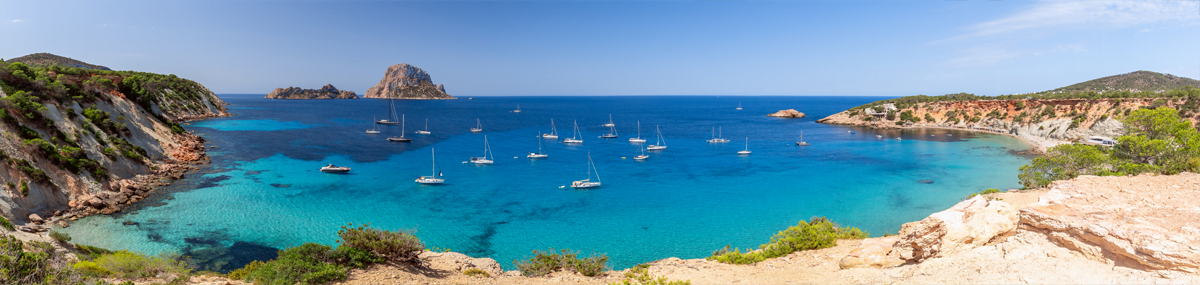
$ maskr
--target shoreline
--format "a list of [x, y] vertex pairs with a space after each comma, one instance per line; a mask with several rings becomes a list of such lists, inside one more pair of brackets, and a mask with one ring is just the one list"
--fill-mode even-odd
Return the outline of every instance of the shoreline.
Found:
[[1029, 145], [1033, 151], [1039, 154], [1044, 154], [1048, 148], [1062, 144], [1066, 144], [1070, 143], [1069, 141], [1046, 139], [1036, 137], [1032, 137], [992, 131], [987, 130], [973, 129], [964, 127], [930, 126], [915, 126], [911, 127], [897, 127], [897, 129], [925, 129], [923, 128], [940, 129], [955, 130], [973, 132], [977, 132], [1007, 136], [1015, 138]]

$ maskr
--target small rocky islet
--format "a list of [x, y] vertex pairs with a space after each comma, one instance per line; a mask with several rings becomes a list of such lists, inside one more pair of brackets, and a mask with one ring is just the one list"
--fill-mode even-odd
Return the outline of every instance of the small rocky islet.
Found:
[[319, 89], [303, 89], [298, 87], [278, 88], [266, 95], [265, 98], [270, 99], [359, 99], [358, 95], [354, 91], [340, 90], [330, 84], [328, 84]]

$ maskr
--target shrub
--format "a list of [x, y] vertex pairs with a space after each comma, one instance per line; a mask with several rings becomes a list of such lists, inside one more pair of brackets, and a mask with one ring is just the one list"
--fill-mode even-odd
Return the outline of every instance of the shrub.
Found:
[[936, 120], [930, 113], [926, 113], [924, 116], [924, 120], [927, 122], [933, 122]]
[[66, 265], [63, 257], [54, 255], [53, 250], [47, 251], [43, 245], [29, 244], [37, 251], [25, 251], [22, 241], [7, 235], [0, 235], [0, 283], [7, 284], [81, 284], [84, 278]]
[[102, 248], [87, 245], [75, 244], [75, 247], [77, 251], [77, 257], [82, 260], [93, 260], [103, 255], [108, 254], [112, 254], [115, 252], [110, 250]]
[[69, 242], [72, 238], [67, 234], [62, 232], [56, 231], [50, 231], [49, 236], [60, 243], [65, 243]]
[[91, 261], [80, 261], [73, 266], [89, 275], [100, 277], [121, 278], [132, 279], [153, 277], [165, 273], [174, 273], [181, 277], [187, 276], [190, 272], [185, 263], [176, 261], [169, 257], [150, 257], [126, 251], [119, 251], [109, 254], [103, 254]]
[[603, 254], [598, 255], [593, 252], [590, 257], [583, 258], [579, 258], [579, 252], [566, 249], [561, 250], [560, 253], [554, 253], [554, 249], [552, 248], [546, 251], [533, 250], [534, 256], [524, 262], [520, 262], [514, 261], [514, 263], [525, 276], [540, 276], [561, 270], [572, 270], [586, 276], [595, 276], [600, 274], [607, 270], [606, 264], [608, 257]]
[[248, 274], [252, 272], [266, 263], [256, 260], [247, 264], [242, 268], [234, 270], [228, 273], [227, 276], [229, 279], [238, 280], [243, 280]]
[[670, 281], [665, 276], [653, 277], [649, 274], [647, 265], [638, 264], [639, 265], [629, 269], [629, 271], [624, 274], [624, 279], [619, 282], [610, 283], [610, 285], [689, 285], [691, 284], [689, 280], [681, 281]]
[[998, 193], [1002, 192], [997, 189], [993, 188], [989, 188], [989, 189], [972, 194], [966, 197], [966, 199], [970, 199], [976, 196], [983, 195]]
[[476, 277], [482, 276], [483, 277], [489, 277], [491, 276], [487, 272], [477, 268], [471, 268], [464, 271], [463, 272], [464, 275]]
[[339, 246], [330, 253], [329, 259], [338, 264], [344, 265], [355, 268], [365, 268], [371, 264], [385, 262], [385, 259], [368, 250], [347, 246]]
[[369, 251], [379, 256], [393, 261], [404, 262], [415, 261], [420, 253], [425, 249], [425, 245], [412, 233], [399, 231], [388, 231], [370, 228], [369, 224], [353, 227], [352, 223], [338, 231], [338, 235], [340, 239], [339, 243], [343, 246], [347, 246], [361, 249]]
[[14, 225], [6, 218], [2, 216], [0, 216], [0, 227], [1, 227], [9, 231], [14, 231], [15, 229]]
[[22, 180], [20, 186], [20, 192], [23, 197], [24, 197], [28, 196], [29, 188], [28, 184], [26, 181]]
[[783, 256], [798, 251], [825, 248], [836, 246], [838, 239], [860, 239], [869, 237], [869, 234], [852, 227], [840, 227], [824, 217], [814, 217], [807, 222], [801, 221], [796, 225], [782, 231], [773, 236], [768, 244], [761, 245], [759, 249], [742, 253], [739, 249], [729, 250], [730, 246], [728, 245], [721, 249], [713, 252], [707, 259], [725, 263], [740, 264], [751, 264], [770, 258]]
[[345, 279], [347, 275], [345, 268], [328, 262], [332, 248], [328, 246], [314, 243], [307, 243], [300, 246], [280, 251], [279, 256], [274, 260], [260, 264], [256, 264], [244, 274], [243, 279], [258, 284], [321, 284]]

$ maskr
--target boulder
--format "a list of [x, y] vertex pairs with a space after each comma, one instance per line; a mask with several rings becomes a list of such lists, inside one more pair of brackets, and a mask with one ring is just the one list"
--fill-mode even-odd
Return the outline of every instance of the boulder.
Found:
[[859, 268], [882, 268], [894, 266], [905, 262], [894, 255], [889, 255], [893, 248], [893, 244], [899, 240], [900, 236], [891, 236], [887, 237], [865, 239], [859, 247], [853, 250], [840, 260], [839, 265], [840, 269]]
[[386, 70], [384, 76], [378, 84], [372, 87], [364, 94], [363, 98], [420, 99], [456, 99], [446, 93], [443, 85], [432, 83], [430, 75], [421, 69], [406, 63], [391, 66]]
[[786, 110], [782, 110], [772, 114], [766, 116], [781, 118], [803, 118], [807, 115], [794, 109], [788, 109]]
[[491, 258], [473, 258], [468, 262], [475, 268], [481, 269], [486, 272], [491, 276], [501, 276], [504, 272], [499, 263]]
[[34, 223], [39, 224], [43, 223], [44, 221], [39, 215], [35, 214], [30, 214], [28, 217], [29, 220]]
[[899, 234], [900, 238], [893, 246], [893, 253], [906, 261], [922, 261], [929, 258], [940, 257], [968, 250], [988, 243], [996, 238], [1012, 234], [1017, 227], [1019, 219], [1017, 209], [1002, 201], [990, 201], [980, 195], [957, 204], [951, 208], [931, 215], [924, 220], [903, 224]]

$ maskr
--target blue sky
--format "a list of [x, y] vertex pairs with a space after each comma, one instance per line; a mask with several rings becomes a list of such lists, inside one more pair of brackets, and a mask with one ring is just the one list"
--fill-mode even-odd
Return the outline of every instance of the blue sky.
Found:
[[1109, 75], [1146, 70], [1200, 78], [1200, 5], [1198, 1], [939, 1], [348, 1], [57, 1], [53, 2], [0, 0], [0, 59], [46, 51], [117, 69], [174, 74], [197, 81], [218, 93], [267, 93], [277, 87], [317, 88], [327, 83], [361, 93], [378, 82], [387, 66], [406, 62], [424, 69], [453, 96], [520, 95], [935, 95], [960, 92], [993, 95], [1041, 91]]

